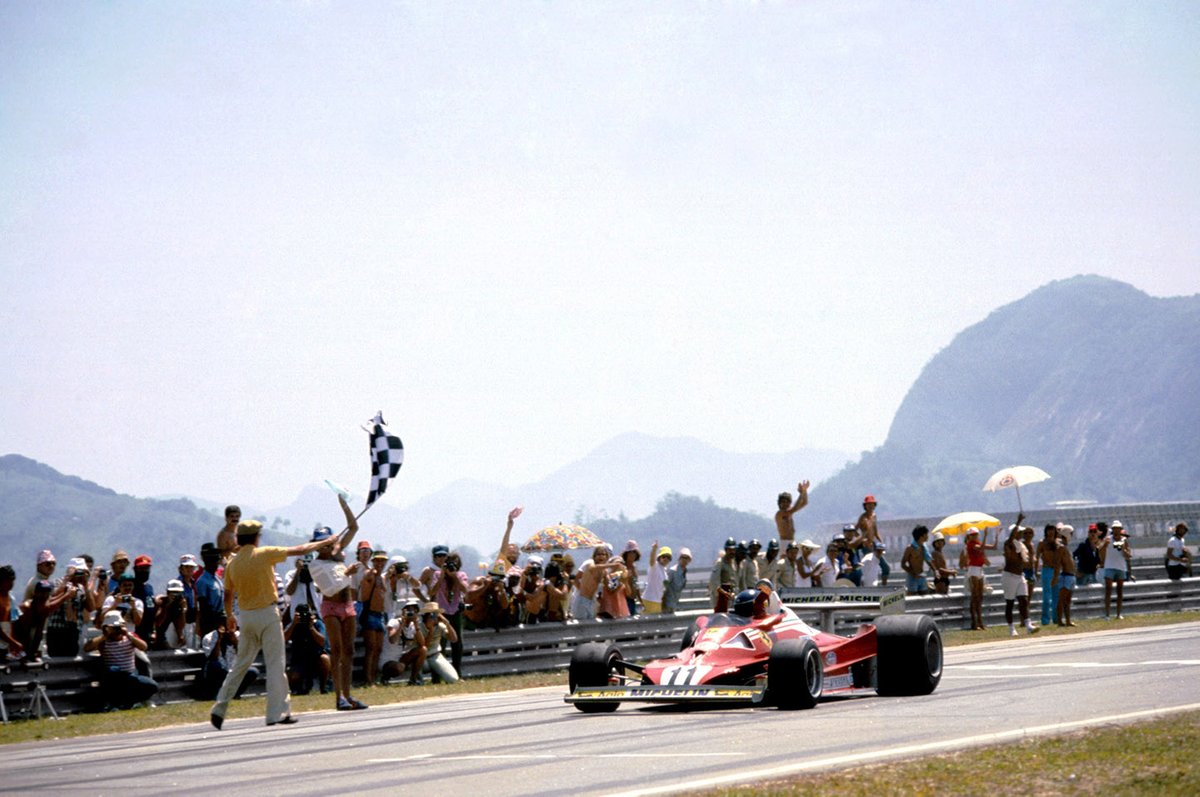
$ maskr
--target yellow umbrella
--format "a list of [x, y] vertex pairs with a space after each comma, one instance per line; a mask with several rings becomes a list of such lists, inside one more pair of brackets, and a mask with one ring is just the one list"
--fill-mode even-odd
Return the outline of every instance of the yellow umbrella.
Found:
[[968, 511], [954, 514], [944, 519], [933, 529], [951, 537], [956, 537], [964, 533], [968, 528], [973, 527], [981, 529], [1000, 526], [1000, 522], [997, 518], [981, 512]]

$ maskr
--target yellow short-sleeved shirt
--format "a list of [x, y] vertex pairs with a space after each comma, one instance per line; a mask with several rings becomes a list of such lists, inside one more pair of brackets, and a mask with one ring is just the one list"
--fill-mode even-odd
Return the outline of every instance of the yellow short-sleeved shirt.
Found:
[[265, 608], [276, 604], [278, 598], [275, 583], [274, 565], [287, 560], [287, 548], [275, 546], [243, 546], [225, 568], [223, 579], [226, 592], [236, 592], [239, 609], [247, 611]]

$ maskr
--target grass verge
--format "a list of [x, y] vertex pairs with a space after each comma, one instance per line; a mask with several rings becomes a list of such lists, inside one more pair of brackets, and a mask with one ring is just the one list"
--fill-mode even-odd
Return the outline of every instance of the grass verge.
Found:
[[990, 797], [1041, 795], [1145, 795], [1190, 797], [1197, 793], [1200, 762], [1192, 752], [1200, 745], [1200, 711], [1137, 724], [1117, 726], [933, 756], [898, 763], [862, 766], [837, 772], [801, 775], [790, 779], [706, 792], [723, 797], [826, 795], [835, 790], [839, 797], [875, 797], [892, 794], [938, 797], [986, 794]]

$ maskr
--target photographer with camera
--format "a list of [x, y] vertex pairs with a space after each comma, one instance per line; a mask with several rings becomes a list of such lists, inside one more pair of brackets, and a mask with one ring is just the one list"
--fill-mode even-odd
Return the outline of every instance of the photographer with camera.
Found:
[[331, 671], [330, 649], [324, 624], [308, 603], [300, 603], [295, 607], [291, 621], [284, 633], [285, 641], [289, 642], [291, 655], [287, 671], [289, 686], [293, 694], [307, 694], [311, 691], [313, 679], [317, 680], [321, 694], [326, 694]]
[[97, 627], [102, 627], [103, 618], [111, 611], [118, 611], [124, 619], [128, 630], [131, 634], [136, 632], [136, 628], [143, 618], [144, 606], [142, 602], [134, 596], [135, 576], [131, 573], [126, 572], [119, 577], [116, 591], [108, 596], [97, 613], [96, 622]]
[[294, 568], [286, 573], [284, 580], [285, 586], [284, 591], [288, 599], [288, 604], [283, 621], [285, 626], [290, 625], [299, 606], [306, 605], [316, 614], [320, 615], [321, 595], [319, 590], [314, 587], [309, 565], [314, 557], [311, 553], [295, 559]]
[[512, 594], [512, 598], [518, 609], [516, 620], [518, 624], [534, 624], [544, 619], [547, 603], [547, 595], [542, 577], [543, 558], [539, 556], [531, 556], [528, 561]]
[[387, 635], [382, 655], [382, 675], [385, 681], [400, 677], [405, 671], [409, 672], [408, 685], [422, 685], [421, 673], [426, 660], [427, 646], [423, 626], [419, 620], [420, 604], [416, 599], [409, 599], [402, 606], [396, 617], [389, 621]]
[[542, 586], [546, 596], [545, 607], [545, 620], [549, 622], [561, 622], [566, 620], [567, 607], [570, 591], [570, 585], [561, 568], [561, 558], [557, 560], [553, 558], [545, 567], [545, 576]]
[[95, 609], [92, 592], [89, 588], [89, 569], [85, 560], [76, 558], [69, 561], [65, 578], [57, 592], [70, 591], [69, 595], [49, 617], [46, 627], [46, 647], [48, 655], [55, 658], [73, 658], [80, 654], [83, 627]]
[[135, 667], [135, 653], [146, 650], [146, 643], [128, 630], [125, 620], [118, 611], [114, 610], [104, 614], [101, 621], [101, 635], [89, 640], [84, 646], [84, 652], [100, 651], [104, 671], [101, 680], [101, 690], [109, 705], [124, 709], [130, 708], [137, 703], [146, 703], [160, 688], [153, 679], [138, 674]]
[[157, 605], [154, 620], [154, 638], [151, 645], [155, 650], [178, 649], [189, 647], [188, 640], [187, 606], [183, 581], [173, 579], [167, 582], [165, 594], [157, 598]]
[[[199, 699], [208, 700], [215, 698], [236, 662], [238, 643], [238, 632], [234, 630], [216, 630], [209, 633], [201, 642], [201, 649], [205, 655], [205, 659], [198, 691], [200, 692]], [[257, 667], [251, 665], [246, 671], [233, 697], [240, 698], [249, 687], [257, 681], [260, 673]]]
[[434, 602], [429, 602], [421, 607], [420, 626], [425, 642], [425, 668], [431, 672], [435, 682], [456, 683], [460, 678], [458, 670], [448, 662], [442, 652], [442, 640], [447, 640], [452, 647], [460, 642], [460, 637], [445, 616], [438, 604]]
[[385, 596], [385, 611], [390, 618], [398, 615], [400, 608], [407, 604], [410, 600], [416, 600], [422, 603], [429, 601], [422, 591], [420, 581], [410, 573], [408, 559], [403, 556], [394, 556], [389, 561], [385, 578], [386, 591]]
[[48, 618], [62, 604], [76, 594], [77, 590], [73, 584], [66, 584], [63, 589], [55, 594], [53, 585], [47, 580], [35, 582], [33, 596], [21, 604], [19, 615], [12, 624], [12, 635], [24, 649], [27, 659], [32, 663], [39, 662], [45, 628]]
[[464, 614], [473, 629], [491, 628], [498, 630], [509, 625], [511, 616], [511, 598], [506, 585], [506, 562], [496, 561], [486, 575], [478, 577], [471, 581], [467, 590]]
[[1121, 520], [1114, 520], [1110, 526], [1111, 536], [1106, 537], [1101, 544], [1100, 551], [1103, 568], [1105, 591], [1104, 608], [1106, 621], [1110, 619], [1111, 596], [1115, 585], [1117, 599], [1116, 606], [1116, 620], [1124, 619], [1122, 614], [1123, 594], [1123, 585], [1127, 577], [1132, 554]]
[[468, 587], [467, 577], [462, 571], [462, 556], [455, 550], [447, 555], [441, 568], [430, 577], [430, 595], [440, 608], [443, 616], [455, 632], [451, 645], [452, 663], [456, 672], [461, 673], [462, 649], [463, 610]]

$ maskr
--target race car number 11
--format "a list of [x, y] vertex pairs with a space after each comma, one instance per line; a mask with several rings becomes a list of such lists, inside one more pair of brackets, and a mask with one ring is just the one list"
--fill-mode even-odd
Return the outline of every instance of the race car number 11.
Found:
[[696, 677], [699, 669], [696, 665], [689, 666], [679, 666], [669, 667], [663, 670], [661, 685], [688, 685], [692, 684]]

